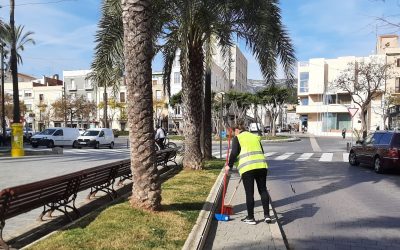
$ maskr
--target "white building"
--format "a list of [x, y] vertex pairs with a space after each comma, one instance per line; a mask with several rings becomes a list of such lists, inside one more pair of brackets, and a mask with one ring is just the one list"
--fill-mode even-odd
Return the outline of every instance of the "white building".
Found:
[[[349, 107], [358, 107], [352, 100], [352, 96], [345, 91], [334, 88], [332, 84], [342, 71], [348, 68], [348, 64], [362, 61], [367, 62], [371, 60], [385, 62], [385, 55], [373, 55], [368, 57], [341, 57], [334, 59], [315, 58], [311, 59], [307, 62], [298, 62], [298, 94], [299, 104], [296, 108], [296, 113], [300, 115], [300, 122], [299, 126], [300, 130], [305, 129], [310, 133], [317, 135], [339, 135], [344, 128], [350, 132], [351, 130], [351, 117], [348, 110]], [[371, 106], [368, 112], [367, 123], [368, 129], [375, 129], [377, 126], [384, 127], [382, 116], [372, 111], [381, 106], [382, 96], [380, 96], [371, 101]], [[354, 129], [361, 129], [360, 116], [360, 110], [353, 119]]]

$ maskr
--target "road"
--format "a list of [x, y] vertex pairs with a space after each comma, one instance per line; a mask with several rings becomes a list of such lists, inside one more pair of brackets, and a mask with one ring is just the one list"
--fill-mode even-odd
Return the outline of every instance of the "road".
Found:
[[[288, 143], [263, 143], [264, 150], [268, 160], [269, 167], [268, 186], [272, 200], [272, 204], [275, 209], [291, 249], [400, 249], [400, 173], [377, 174], [370, 168], [364, 166], [350, 167], [347, 161], [346, 144], [348, 139], [320, 137], [318, 138], [304, 138], [300, 141]], [[0, 189], [9, 186], [16, 185], [75, 171], [130, 157], [126, 144], [126, 138], [119, 138], [115, 149], [77, 149], [65, 148], [64, 155], [16, 159], [0, 159]], [[30, 221], [23, 221], [11, 227], [16, 218], [8, 221], [5, 230], [6, 235], [12, 235], [17, 229]], [[219, 143], [213, 143], [213, 155], [219, 157]], [[223, 146], [223, 157], [226, 157], [226, 142]], [[32, 212], [29, 216], [35, 218]]]

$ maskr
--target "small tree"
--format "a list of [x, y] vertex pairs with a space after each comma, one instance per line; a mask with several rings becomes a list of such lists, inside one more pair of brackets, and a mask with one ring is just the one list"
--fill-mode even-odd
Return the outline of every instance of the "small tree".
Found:
[[[116, 113], [125, 107], [125, 104], [117, 101], [115, 98], [109, 98], [107, 102], [107, 121], [104, 120], [104, 113], [102, 118], [101, 119], [104, 126], [105, 127], [107, 123], [112, 129], [112, 125], [115, 118]], [[100, 102], [98, 106], [98, 108], [103, 110], [103, 113], [105, 110], [105, 104], [104, 102]]]
[[362, 61], [353, 63], [349, 63], [347, 68], [335, 79], [332, 85], [336, 88], [345, 91], [350, 94], [354, 103], [360, 107], [361, 121], [361, 129], [363, 134], [363, 138], [365, 138], [367, 134], [367, 128], [368, 130], [366, 119], [368, 112], [368, 108], [372, 100], [382, 95], [383, 93], [383, 88], [386, 82], [391, 76], [391, 72], [389, 72], [390, 66], [391, 65], [379, 62], [375, 59], [368, 61]]
[[51, 104], [53, 110], [53, 114], [54, 118], [62, 120], [65, 114], [70, 120], [70, 126], [72, 126], [73, 120], [76, 119], [84, 120], [85, 118], [89, 120], [91, 116], [95, 114], [97, 108], [95, 102], [87, 100], [85, 96], [82, 95], [76, 98], [74, 98], [69, 95], [67, 95], [63, 101], [62, 97]]
[[[5, 93], [4, 101], [5, 107], [5, 114], [6, 120], [13, 120], [13, 96], [9, 94]], [[24, 117], [27, 109], [23, 101], [19, 101], [20, 111], [20, 116], [23, 117]], [[0, 95], [0, 103], [2, 103], [2, 98]], [[0, 115], [1, 113], [1, 108], [0, 110]], [[1, 124], [1, 120], [0, 122]]]
[[293, 92], [291, 89], [275, 86], [277, 85], [272, 85], [268, 87], [261, 91], [257, 92], [257, 96], [260, 98], [260, 102], [265, 108], [270, 119], [271, 123], [271, 130], [272, 136], [276, 136], [276, 120], [282, 109], [284, 104], [293, 103], [295, 98], [292, 93]]
[[[169, 100], [169, 105], [174, 109], [179, 106], [182, 112], [182, 93], [180, 90], [179, 92], [171, 96]], [[173, 122], [173, 125], [178, 134], [181, 135], [181, 133], [180, 129], [177, 128], [176, 123], [176, 115], [174, 110], [173, 115], [171, 115], [171, 118]]]

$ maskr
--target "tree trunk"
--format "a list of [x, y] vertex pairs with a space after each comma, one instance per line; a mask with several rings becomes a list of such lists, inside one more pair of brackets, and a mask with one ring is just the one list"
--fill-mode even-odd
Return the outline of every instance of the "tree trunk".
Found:
[[109, 128], [108, 115], [108, 97], [106, 89], [107, 89], [105, 84], [104, 87], [103, 100], [104, 104], [103, 113], [104, 126], [105, 128]]
[[152, 73], [151, 62], [153, 55], [152, 41], [151, 0], [140, 0], [132, 1], [122, 0], [123, 15], [124, 37], [125, 70], [128, 96], [127, 101], [130, 146], [131, 150], [131, 167], [133, 179], [133, 188], [130, 200], [131, 206], [151, 210], [159, 210], [161, 205], [161, 187], [155, 162], [155, 147], [153, 122], [152, 83]]
[[212, 121], [211, 116], [212, 116], [211, 112], [212, 108], [211, 91], [211, 68], [208, 66], [206, 70], [205, 81], [204, 107], [204, 115], [203, 128], [204, 134], [203, 132], [204, 140], [204, 147], [203, 151], [204, 157], [205, 160], [209, 160], [212, 159]]
[[364, 140], [367, 136], [367, 123], [366, 119], [367, 111], [366, 107], [362, 107], [361, 110], [361, 123], [362, 129], [361, 127], [362, 132], [362, 136]]
[[200, 42], [194, 42], [189, 47], [187, 52], [181, 51], [181, 62], [182, 83], [182, 97], [184, 110], [183, 117], [185, 121], [184, 127], [185, 145], [185, 150], [183, 164], [184, 168], [197, 169], [202, 169], [202, 154], [200, 146], [200, 139], [202, 122], [203, 84], [203, 77], [204, 71], [203, 66], [204, 58], [203, 49]]
[[272, 122], [271, 131], [271, 135], [272, 137], [276, 136], [276, 122], [277, 114], [273, 113], [272, 112], [271, 119], [272, 117], [271, 121], [272, 119], [271, 124]]
[[13, 122], [16, 123], [20, 123], [20, 114], [19, 97], [18, 78], [17, 59], [16, 46], [15, 25], [14, 16], [15, 6], [15, 2], [14, 0], [10, 0], [10, 18], [11, 40], [11, 46], [10, 65], [12, 77], [13, 87]]

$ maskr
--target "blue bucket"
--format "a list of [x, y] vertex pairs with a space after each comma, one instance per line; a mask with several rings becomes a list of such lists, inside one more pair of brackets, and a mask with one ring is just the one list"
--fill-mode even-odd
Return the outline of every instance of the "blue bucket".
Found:
[[229, 221], [230, 218], [229, 215], [223, 214], [215, 214], [215, 219], [218, 221]]

